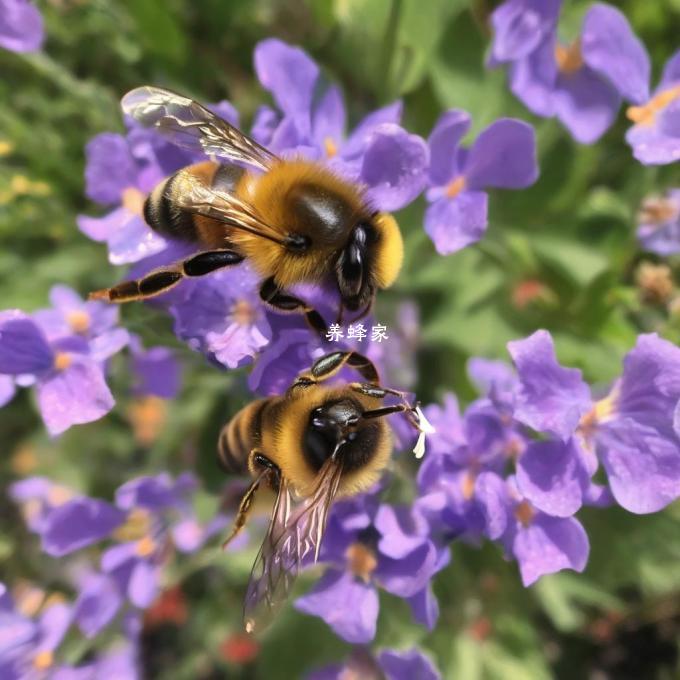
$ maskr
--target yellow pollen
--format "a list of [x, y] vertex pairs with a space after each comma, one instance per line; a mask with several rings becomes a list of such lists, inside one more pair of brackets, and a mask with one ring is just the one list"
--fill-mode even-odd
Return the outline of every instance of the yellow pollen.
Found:
[[20, 476], [25, 476], [35, 469], [38, 465], [38, 461], [34, 447], [29, 444], [21, 444], [14, 452], [11, 459], [11, 468], [14, 473]]
[[535, 513], [532, 507], [528, 501], [524, 500], [519, 503], [516, 507], [514, 513], [517, 520], [525, 527], [529, 525], [533, 519]]
[[568, 46], [556, 44], [554, 56], [559, 70], [565, 74], [570, 75], [576, 72], [582, 68], [584, 64], [581, 48], [581, 43], [579, 38]]
[[139, 216], [143, 215], [143, 209], [146, 196], [138, 189], [134, 187], [129, 187], [123, 190], [121, 202], [123, 207], [130, 212]]
[[34, 667], [38, 670], [46, 670], [52, 666], [54, 662], [54, 656], [52, 652], [48, 651], [42, 651], [35, 656], [33, 660]]
[[470, 471], [466, 471], [463, 476], [461, 482], [462, 493], [465, 500], [468, 501], [473, 497], [475, 489], [476, 477], [474, 473]]
[[26, 581], [22, 581], [13, 589], [13, 594], [17, 609], [20, 613], [29, 618], [36, 616], [43, 606], [45, 602], [46, 595], [45, 591]]
[[234, 321], [239, 325], [245, 326], [250, 325], [255, 321], [256, 313], [254, 306], [245, 300], [238, 300], [233, 306], [231, 311]]
[[579, 425], [579, 429], [582, 434], [587, 437], [591, 435], [599, 424], [605, 421], [614, 413], [619, 392], [618, 388], [615, 387], [609, 395], [595, 403], [589, 412], [582, 416]]
[[680, 97], [680, 85], [662, 91], [653, 97], [645, 104], [641, 106], [631, 106], [626, 111], [626, 116], [635, 124], [646, 126], [650, 126], [654, 124], [657, 114], [667, 107], [667, 106]]
[[153, 553], [156, 549], [156, 545], [152, 538], [148, 536], [145, 536], [137, 542], [135, 553], [140, 557], [147, 557]]
[[14, 149], [14, 145], [10, 142], [6, 140], [0, 140], [0, 157], [6, 156], [10, 154]]
[[73, 493], [65, 487], [56, 485], [50, 488], [47, 494], [47, 499], [49, 504], [54, 507], [62, 505], [73, 498]]
[[69, 326], [75, 333], [82, 334], [86, 333], [89, 329], [90, 325], [90, 316], [85, 311], [79, 310], [75, 310], [66, 314], [66, 319]]
[[324, 140], [324, 147], [327, 158], [332, 158], [337, 155], [337, 150], [338, 152], [337, 146], [334, 140], [330, 137], [326, 137]]
[[461, 175], [452, 180], [446, 187], [445, 192], [446, 197], [452, 199], [459, 195], [466, 187], [466, 182], [465, 177]]
[[644, 201], [638, 214], [638, 221], [643, 224], [661, 225], [677, 218], [680, 214], [680, 205], [675, 201], [666, 198], [658, 197], [650, 197]]
[[158, 438], [166, 422], [167, 416], [167, 405], [164, 399], [154, 396], [146, 396], [135, 400], [130, 406], [128, 412], [128, 417], [132, 425], [135, 440], [140, 444], [144, 446], [149, 446]]
[[62, 352], [56, 354], [54, 361], [54, 368], [59, 371], [62, 371], [68, 368], [71, 364], [72, 360], [69, 354]]
[[377, 559], [373, 551], [361, 543], [353, 543], [347, 548], [346, 555], [349, 570], [356, 576], [360, 578], [367, 584], [370, 580], [371, 575], [377, 567]]
[[140, 508], [135, 508], [129, 514], [125, 522], [113, 532], [113, 539], [123, 542], [139, 540], [140, 542], [147, 539], [151, 526], [151, 516], [147, 510]]

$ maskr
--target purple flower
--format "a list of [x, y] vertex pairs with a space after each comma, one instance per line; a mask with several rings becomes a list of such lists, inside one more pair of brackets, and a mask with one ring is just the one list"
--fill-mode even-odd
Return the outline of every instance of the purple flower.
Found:
[[553, 0], [546, 2], [538, 0], [509, 0], [496, 9], [492, 17], [494, 37], [489, 64], [493, 66], [503, 63], [510, 63], [510, 86], [514, 94], [537, 115], [548, 117], [556, 116], [578, 142], [588, 144], [595, 142], [612, 124], [623, 99], [639, 105], [647, 99], [650, 64], [645, 48], [636, 37], [623, 13], [607, 4], [595, 3], [586, 14], [579, 37], [567, 46], [557, 40], [557, 25], [560, 3]]
[[666, 164], [680, 160], [680, 51], [677, 51], [666, 63], [658, 86], [646, 102], [635, 101], [639, 106], [630, 107], [626, 112], [627, 116], [634, 124], [626, 134], [626, 140], [632, 146], [634, 156], [642, 163], [647, 165]]
[[[539, 331], [525, 340], [510, 343], [511, 353], [516, 362], [520, 384], [515, 417], [532, 428], [559, 437], [563, 444], [544, 445], [540, 451], [534, 448], [518, 476], [518, 484], [535, 505], [543, 503], [564, 508], [576, 503], [576, 496], [581, 495], [584, 501], [597, 496], [592, 485], [585, 494], [585, 474], [592, 477], [600, 460], [605, 468], [613, 496], [620, 505], [632, 512], [645, 513], [658, 511], [680, 496], [680, 440], [678, 434], [676, 410], [680, 397], [680, 349], [655, 334], [641, 335], [634, 349], [625, 357], [623, 373], [606, 398], [593, 402], [579, 372], [561, 367], [555, 360], [552, 340], [547, 332]], [[553, 465], [542, 464], [539, 459], [546, 455], [553, 457]], [[554, 474], [551, 482], [545, 477]]]
[[54, 655], [72, 623], [72, 611], [69, 605], [59, 602], [47, 603], [35, 618], [29, 618], [17, 609], [4, 584], [0, 584], [0, 628], [2, 632], [0, 636], [0, 676], [5, 680], [39, 680], [59, 670]]
[[[80, 215], [77, 220], [79, 229], [94, 241], [107, 242], [110, 262], [115, 265], [135, 262], [163, 251], [168, 242], [148, 227], [144, 221], [142, 213], [145, 197], [161, 180], [182, 168], [205, 158], [189, 153], [168, 142], [155, 132], [132, 124], [126, 136], [112, 133], [103, 133], [92, 138], [86, 148], [86, 165], [85, 176], [87, 197], [103, 205], [116, 207], [101, 219]], [[227, 120], [237, 123], [236, 112], [227, 101], [210, 107]]]
[[316, 671], [309, 675], [307, 680], [342, 680], [346, 678], [362, 678], [362, 680], [439, 680], [441, 677], [432, 662], [423, 654], [415, 648], [408, 651], [399, 652], [387, 649], [382, 651], [376, 658], [370, 655], [366, 649], [357, 647], [343, 664], [335, 664]]
[[527, 187], [536, 181], [538, 174], [534, 132], [530, 125], [514, 119], [500, 119], [482, 131], [470, 149], [461, 148], [460, 142], [469, 129], [471, 121], [467, 113], [460, 110], [449, 110], [440, 117], [429, 138], [430, 156], [428, 200], [430, 204], [425, 215], [425, 229], [440, 254], [450, 254], [480, 240], [487, 227], [487, 188], [502, 188], [515, 189]]
[[16, 52], [33, 52], [39, 50], [44, 40], [44, 30], [42, 16], [36, 7], [27, 0], [0, 0], [0, 47]]
[[136, 396], [153, 396], [165, 399], [171, 399], [176, 396], [180, 389], [181, 383], [181, 366], [174, 352], [169, 348], [160, 346], [144, 349], [138, 338], [134, 337], [130, 344], [132, 352], [132, 371], [135, 377], [134, 392]]
[[587, 535], [581, 524], [574, 517], [555, 517], [542, 512], [536, 508], [518, 492], [511, 477], [507, 485], [507, 527], [501, 539], [507, 550], [517, 559], [523, 584], [529, 586], [544, 575], [567, 569], [571, 569], [580, 572], [585, 568], [589, 553], [589, 543]]
[[40, 411], [48, 431], [53, 435], [59, 434], [75, 424], [87, 423], [102, 417], [114, 406], [114, 400], [105, 382], [102, 363], [127, 343], [127, 332], [120, 330], [111, 331], [90, 340], [80, 336], [73, 335], [50, 340], [36, 322], [18, 310], [3, 312], [0, 318], [0, 374], [13, 376], [24, 384], [35, 384]]
[[[77, 606], [79, 624], [87, 634], [94, 634], [110, 617], [124, 595], [136, 607], [147, 608], [156, 596], [162, 567], [169, 557], [168, 547], [172, 545], [182, 552], [193, 552], [226, 526], [228, 518], [218, 514], [204, 526], [197, 521], [190, 502], [197, 485], [195, 478], [187, 473], [174, 480], [166, 473], [155, 476], [139, 477], [124, 484], [116, 491], [115, 505], [98, 499], [83, 497], [66, 502], [51, 510], [39, 528], [43, 549], [49, 555], [62, 556], [104, 540], [112, 539], [118, 542], [104, 551], [101, 560], [102, 575], [93, 578], [80, 595]], [[118, 596], [112, 589], [115, 584]]]
[[78, 496], [75, 492], [67, 487], [56, 483], [45, 477], [29, 477], [13, 483], [9, 488], [9, 495], [12, 500], [19, 505], [24, 520], [29, 528], [39, 534], [44, 528], [46, 519], [52, 510]]
[[32, 317], [51, 341], [76, 334], [91, 340], [113, 329], [118, 320], [118, 309], [114, 306], [92, 301], [83, 301], [75, 291], [64, 285], [55, 285], [50, 290], [49, 299], [52, 308], [40, 310], [34, 313]]
[[668, 191], [664, 197], [651, 197], [645, 200], [639, 213], [637, 235], [641, 245], [647, 250], [663, 256], [675, 255], [680, 251], [680, 189], [673, 189]]
[[[339, 636], [351, 643], [366, 643], [374, 638], [379, 607], [378, 586], [393, 594], [421, 605], [425, 599], [421, 597], [435, 573], [446, 565], [449, 553], [437, 549], [427, 536], [424, 524], [405, 508], [395, 508], [385, 505], [376, 506], [362, 497], [336, 505], [330, 518], [322, 546], [320, 560], [331, 565], [309, 593], [296, 601], [295, 607], [306, 613], [321, 617]], [[416, 607], [415, 617], [431, 627], [434, 623], [425, 612]]]
[[[254, 125], [254, 132], [260, 141], [277, 153], [294, 151], [316, 160], [326, 159], [330, 166], [346, 178], [363, 184], [367, 189], [367, 197], [377, 209], [389, 211], [398, 210], [413, 201], [424, 189], [428, 152], [422, 139], [406, 132], [399, 124], [402, 107], [399, 101], [366, 115], [349, 136], [345, 138], [346, 111], [341, 90], [336, 86], [322, 88], [319, 66], [302, 50], [273, 38], [260, 42], [255, 49], [255, 69], [261, 84], [270, 92], [283, 115], [279, 117], [268, 107], [261, 109]], [[317, 96], [318, 89], [324, 90]]]
[[192, 286], [183, 299], [169, 308], [175, 319], [175, 333], [194, 349], [201, 351], [228, 368], [235, 368], [249, 362], [268, 344], [272, 334], [265, 308], [258, 295], [258, 279], [245, 264], [236, 269], [229, 269], [217, 272]]

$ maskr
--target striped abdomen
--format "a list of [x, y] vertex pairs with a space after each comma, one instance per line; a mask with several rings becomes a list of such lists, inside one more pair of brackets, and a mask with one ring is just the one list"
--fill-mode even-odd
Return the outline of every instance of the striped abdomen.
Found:
[[[170, 238], [193, 242], [205, 242], [205, 232], [200, 228], [207, 222], [215, 223], [215, 221], [178, 208], [176, 194], [181, 183], [181, 176], [185, 173], [190, 173], [204, 182], [206, 186], [222, 191], [233, 192], [244, 173], [244, 169], [237, 166], [209, 161], [205, 161], [184, 168], [159, 183], [145, 201], [143, 212], [146, 223], [159, 234]], [[221, 223], [217, 224], [215, 228], [219, 229]], [[215, 229], [207, 229], [214, 233]]]
[[248, 474], [248, 458], [251, 450], [259, 447], [261, 438], [261, 418], [264, 406], [270, 400], [262, 399], [249, 404], [239, 411], [223, 428], [220, 434], [218, 445], [218, 456], [220, 464], [228, 472], [236, 474]]

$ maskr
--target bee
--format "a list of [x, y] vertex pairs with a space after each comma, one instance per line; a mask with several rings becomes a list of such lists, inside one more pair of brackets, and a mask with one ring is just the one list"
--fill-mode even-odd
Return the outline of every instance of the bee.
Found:
[[[264, 486], [275, 492], [276, 496], [268, 529], [252, 570], [244, 605], [244, 623], [247, 633], [263, 629], [285, 600], [302, 565], [317, 559], [330, 507], [335, 499], [354, 495], [371, 487], [387, 466], [392, 448], [391, 431], [384, 417], [394, 413], [404, 413], [413, 427], [420, 432], [419, 442], [431, 430], [419, 407], [410, 405], [404, 393], [380, 385], [377, 371], [369, 359], [353, 351], [336, 351], [318, 359], [308, 371], [300, 374], [283, 395], [260, 399], [246, 406], [221, 430], [218, 446], [219, 461], [227, 472], [249, 474], [253, 481], [242, 498], [227, 545], [245, 525], [257, 491]], [[358, 372], [364, 381], [328, 385], [324, 383], [346, 366]], [[398, 397], [398, 402], [385, 405], [384, 400], [389, 394]]]
[[186, 277], [197, 277], [247, 260], [261, 278], [260, 296], [264, 302], [281, 311], [302, 313], [311, 327], [324, 336], [326, 325], [318, 312], [289, 290], [299, 283], [335, 286], [340, 296], [339, 320], [344, 308], [363, 316], [369, 312], [377, 291], [391, 286], [399, 273], [403, 258], [403, 243], [397, 223], [390, 214], [373, 211], [359, 185], [344, 180], [321, 163], [298, 158], [288, 160], [280, 158], [195, 101], [167, 90], [148, 86], [132, 90], [122, 98], [122, 110], [144, 126], [154, 128], [178, 146], [229, 161], [207, 160], [182, 169], [159, 184], [145, 200], [144, 217], [149, 226], [161, 235], [197, 244], [197, 252], [184, 260], [149, 272], [144, 277], [91, 293], [91, 298], [117, 303], [147, 298], [166, 292]]

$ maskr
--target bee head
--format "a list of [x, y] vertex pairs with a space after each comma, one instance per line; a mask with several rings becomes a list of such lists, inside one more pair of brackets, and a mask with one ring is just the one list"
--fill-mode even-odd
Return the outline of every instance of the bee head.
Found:
[[343, 306], [352, 312], [368, 306], [375, 295], [377, 289], [384, 289], [392, 285], [401, 268], [403, 257], [403, 243], [397, 223], [391, 215], [384, 213], [375, 213], [370, 220], [359, 222], [351, 232], [348, 240], [337, 261], [336, 268], [337, 280]]
[[323, 403], [311, 412], [304, 435], [303, 449], [305, 457], [312, 468], [318, 471], [328, 458], [336, 456], [342, 460], [344, 469], [347, 473], [360, 469], [368, 463], [377, 449], [378, 440], [383, 434], [382, 423], [362, 419], [363, 407], [350, 397]]

